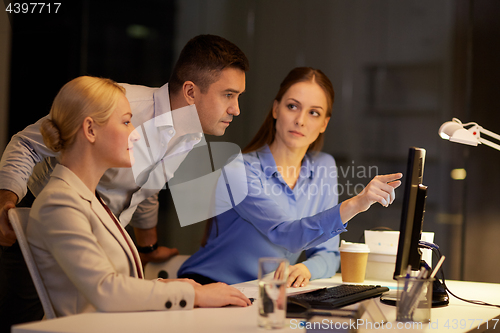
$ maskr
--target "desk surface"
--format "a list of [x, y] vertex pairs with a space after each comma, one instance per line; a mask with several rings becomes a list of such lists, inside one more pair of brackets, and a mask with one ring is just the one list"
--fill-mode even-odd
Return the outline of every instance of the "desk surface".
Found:
[[[142, 332], [154, 333], [159, 332], [181, 332], [185, 333], [212, 332], [266, 332], [257, 327], [257, 307], [253, 305], [246, 308], [235, 307], [215, 308], [198, 308], [188, 311], [161, 311], [118, 313], [90, 313], [13, 326], [12, 333], [45, 332], [69, 332], [73, 333], [88, 332], [119, 332], [123, 333]], [[475, 305], [460, 301], [450, 295], [450, 305], [442, 308], [431, 309], [431, 324], [422, 324], [423, 332], [466, 332], [472, 330], [480, 333], [476, 328], [483, 322], [500, 315], [500, 308]], [[457, 281], [448, 281], [447, 286], [458, 296], [468, 299], [476, 299], [500, 305], [500, 284], [495, 284]], [[391, 332], [411, 332], [411, 329], [397, 329], [395, 307], [379, 304], [382, 310], [392, 326]], [[304, 288], [291, 289], [292, 293], [298, 290], [337, 285], [342, 282], [339, 274], [332, 278], [312, 281], [308, 287]], [[255, 282], [248, 282], [234, 286], [244, 289], [246, 294], [251, 297], [256, 290], [257, 286]], [[305, 329], [298, 328], [299, 320], [290, 321], [290, 326], [273, 332], [305, 332]], [[364, 284], [380, 284], [395, 289], [395, 282], [365, 280]], [[371, 330], [361, 328], [360, 332], [380, 332], [381, 328]], [[500, 322], [495, 329], [500, 330]], [[418, 327], [415, 331], [422, 332]]]

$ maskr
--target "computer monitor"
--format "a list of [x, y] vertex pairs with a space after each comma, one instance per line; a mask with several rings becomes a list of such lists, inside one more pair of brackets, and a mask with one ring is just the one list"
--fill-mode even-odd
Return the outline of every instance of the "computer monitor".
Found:
[[[398, 248], [395, 267], [394, 278], [406, 275], [408, 266], [411, 265], [411, 270], [416, 271], [420, 270], [420, 265], [422, 253], [419, 247], [419, 242], [421, 238], [427, 193], [427, 186], [422, 185], [423, 177], [426, 152], [423, 148], [410, 147], [405, 178], [405, 182]], [[444, 287], [438, 279], [435, 279], [433, 287], [433, 292], [432, 307], [446, 306], [449, 302], [449, 297]], [[380, 299], [385, 303], [395, 305], [394, 295], [387, 295]]]
[[400, 231], [394, 278], [405, 275], [409, 264], [412, 270], [416, 271], [420, 270], [421, 252], [418, 245], [421, 237], [427, 192], [427, 187], [422, 184], [425, 160], [426, 150], [421, 148], [411, 147], [409, 151], [405, 181], [403, 203], [400, 227]]

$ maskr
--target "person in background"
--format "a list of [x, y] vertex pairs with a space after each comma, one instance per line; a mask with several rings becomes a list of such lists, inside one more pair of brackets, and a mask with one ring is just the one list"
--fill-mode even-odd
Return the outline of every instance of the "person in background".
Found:
[[211, 286], [202, 286], [189, 280], [144, 280], [141, 261], [130, 237], [97, 192], [97, 185], [105, 171], [111, 168], [130, 168], [134, 161], [133, 153], [134, 143], [140, 138], [132, 123], [132, 113], [123, 88], [111, 80], [85, 76], [70, 81], [62, 88], [54, 100], [49, 117], [41, 123], [41, 132], [46, 146], [56, 152], [61, 152], [59, 162], [55, 167], [48, 183], [33, 203], [26, 232], [30, 247], [57, 317], [95, 311], [107, 312], [188, 309], [198, 306], [251, 305], [250, 301], [238, 290], [222, 283]]
[[[157, 154], [157, 158], [153, 162], [161, 165], [180, 149], [188, 151], [201, 141], [202, 136], [182, 135], [182, 131], [168, 115], [179, 109], [189, 105], [196, 105], [195, 114], [191, 118], [199, 122], [204, 133], [219, 136], [224, 134], [232, 119], [240, 114], [238, 98], [245, 89], [245, 73], [249, 68], [248, 58], [236, 45], [221, 37], [212, 35], [200, 35], [191, 39], [182, 50], [172, 72], [170, 82], [159, 88], [122, 84], [134, 116], [132, 122], [136, 127], [150, 121], [154, 126], [153, 130], [161, 139], [165, 149]], [[4, 151], [0, 164], [0, 332], [9, 332], [12, 324], [42, 319], [43, 310], [7, 216], [7, 211], [16, 205], [27, 194], [27, 184], [35, 197], [43, 189], [56, 165], [59, 154], [45, 147], [39, 128], [45, 117], [14, 136]], [[158, 246], [156, 227], [158, 219], [158, 189], [145, 189], [138, 185], [130, 168], [111, 168], [105, 172], [97, 187], [97, 191], [123, 226], [131, 224], [134, 228], [138, 250], [143, 263], [164, 261], [178, 253], [177, 249]], [[147, 151], [140, 151], [141, 147], [136, 147], [136, 154], [149, 155]], [[158, 141], [157, 146], [162, 147]]]
[[[292, 70], [282, 82], [271, 109], [259, 131], [243, 151], [244, 163], [246, 170], [248, 194], [245, 199], [231, 209], [211, 219], [207, 229], [206, 240], [202, 247], [183, 264], [179, 271], [179, 277], [191, 278], [203, 284], [221, 281], [231, 284], [256, 279], [259, 257], [276, 257], [287, 258], [291, 263], [287, 285], [295, 287], [306, 286], [311, 279], [331, 277], [339, 268], [339, 233], [346, 231], [347, 224], [356, 214], [368, 210], [371, 205], [377, 202], [386, 207], [395, 200], [395, 190], [401, 183], [398, 179], [402, 177], [401, 173], [376, 176], [359, 195], [338, 204], [337, 173], [334, 157], [320, 152], [323, 144], [323, 135], [331, 118], [334, 92], [331, 82], [320, 70], [307, 67], [300, 67]], [[216, 206], [231, 205], [223, 196], [216, 195]], [[221, 178], [222, 188], [226, 186], [224, 179], [231, 179], [231, 169], [226, 169], [227, 176]], [[307, 259], [300, 263], [296, 261], [304, 249]], [[235, 187], [227, 183], [235, 198]]]

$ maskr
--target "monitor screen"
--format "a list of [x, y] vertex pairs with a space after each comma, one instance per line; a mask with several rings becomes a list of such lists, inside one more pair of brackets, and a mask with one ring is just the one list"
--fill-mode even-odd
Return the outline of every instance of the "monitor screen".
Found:
[[425, 149], [412, 147], [409, 151], [405, 181], [403, 204], [400, 228], [400, 232], [394, 277], [406, 275], [408, 265], [411, 265], [411, 270], [418, 271], [420, 268], [421, 252], [418, 246], [421, 237], [427, 191], [427, 187], [422, 184], [426, 152]]

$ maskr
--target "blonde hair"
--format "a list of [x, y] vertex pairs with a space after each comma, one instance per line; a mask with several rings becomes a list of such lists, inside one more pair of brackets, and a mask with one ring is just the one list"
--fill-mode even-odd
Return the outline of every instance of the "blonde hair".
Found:
[[55, 98], [51, 108], [49, 118], [42, 122], [40, 131], [43, 137], [45, 145], [50, 149], [56, 152], [69, 148], [74, 142], [78, 131], [81, 127], [85, 118], [90, 116], [97, 124], [101, 125], [107, 122], [116, 106], [120, 97], [125, 93], [125, 89], [112, 80], [88, 76], [82, 76], [72, 80], [64, 85], [60, 90]]

